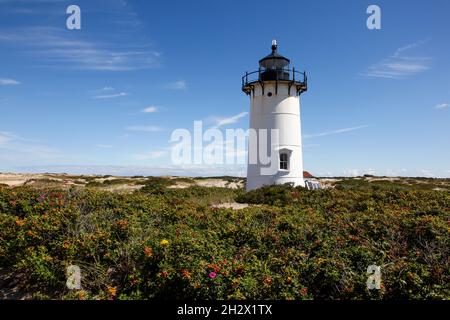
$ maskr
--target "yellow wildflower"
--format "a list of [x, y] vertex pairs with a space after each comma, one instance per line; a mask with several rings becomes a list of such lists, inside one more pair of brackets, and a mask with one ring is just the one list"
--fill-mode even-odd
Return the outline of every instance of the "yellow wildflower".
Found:
[[108, 289], [107, 290], [110, 297], [113, 298], [116, 296], [117, 292], [117, 288], [115, 287], [108, 287]]
[[20, 219], [17, 219], [15, 222], [16, 225], [20, 227], [21, 227], [25, 224], [24, 220]]
[[81, 300], [85, 300], [86, 298], [86, 292], [82, 290], [78, 292], [78, 298]]

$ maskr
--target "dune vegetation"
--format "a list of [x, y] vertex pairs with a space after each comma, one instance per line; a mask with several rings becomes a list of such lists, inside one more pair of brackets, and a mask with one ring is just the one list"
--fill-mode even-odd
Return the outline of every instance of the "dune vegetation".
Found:
[[[139, 188], [121, 192], [110, 191], [107, 187], [130, 181], [99, 182], [89, 179], [82, 188], [77, 184], [63, 187], [42, 185], [0, 186], [0, 298], [53, 299], [370, 299], [450, 299], [449, 227], [450, 197], [448, 180], [412, 180], [342, 179], [334, 181], [329, 189], [310, 191], [289, 186], [273, 186], [246, 193], [241, 188], [209, 187], [190, 184], [191, 178], [180, 178], [184, 188], [173, 188], [174, 179], [136, 177]], [[371, 291], [366, 286], [368, 265], [381, 266], [381, 289]], [[71, 290], [67, 288], [68, 266], [79, 266], [81, 273], [81, 288]], [[235, 201], [251, 205], [242, 209], [218, 208], [215, 204]]]

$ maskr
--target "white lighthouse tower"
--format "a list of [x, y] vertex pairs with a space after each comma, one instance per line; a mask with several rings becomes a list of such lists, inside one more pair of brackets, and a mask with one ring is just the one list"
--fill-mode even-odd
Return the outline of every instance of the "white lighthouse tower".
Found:
[[267, 185], [291, 183], [296, 186], [304, 186], [301, 131], [300, 110], [300, 95], [307, 90], [307, 78], [305, 72], [299, 72], [290, 67], [290, 60], [277, 53], [277, 42], [272, 40], [272, 53], [260, 60], [258, 71], [247, 73], [242, 79], [242, 89], [250, 98], [250, 117], [248, 151], [247, 184], [245, 189], [250, 190]]

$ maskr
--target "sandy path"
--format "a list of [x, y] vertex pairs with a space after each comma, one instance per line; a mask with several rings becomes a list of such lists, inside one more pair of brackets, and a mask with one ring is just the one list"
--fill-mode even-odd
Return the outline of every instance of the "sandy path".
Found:
[[223, 203], [211, 206], [214, 208], [222, 208], [238, 210], [243, 209], [249, 206], [249, 204], [246, 204], [234, 202], [230, 203], [232, 202], [228, 203]]
[[4, 173], [0, 173], [0, 184], [5, 184], [12, 187], [16, 186], [20, 186], [25, 184], [25, 182], [31, 179], [41, 179], [46, 178], [46, 176], [42, 174], [24, 174]]

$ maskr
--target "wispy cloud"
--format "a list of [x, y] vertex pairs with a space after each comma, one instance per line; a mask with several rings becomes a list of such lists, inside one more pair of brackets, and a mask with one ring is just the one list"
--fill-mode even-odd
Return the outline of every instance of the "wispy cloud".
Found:
[[74, 174], [93, 174], [125, 176], [133, 176], [137, 175], [154, 176], [164, 175], [177, 176], [190, 176], [194, 177], [203, 176], [240, 176], [244, 177], [246, 173], [246, 169], [244, 165], [223, 165], [219, 166], [193, 165], [173, 166], [175, 165], [153, 166], [105, 166], [85, 165], [77, 166], [71, 165], [49, 166], [35, 166], [24, 166], [16, 168], [22, 172], [62, 172]]
[[159, 108], [156, 106], [150, 106], [142, 110], [143, 113], [153, 113], [157, 112]]
[[343, 175], [349, 177], [356, 177], [366, 175], [375, 175], [377, 174], [375, 170], [371, 168], [365, 169], [351, 169], [347, 168], [343, 170]]
[[187, 88], [187, 84], [185, 80], [179, 80], [167, 84], [166, 87], [167, 89], [176, 90], [186, 90]]
[[433, 171], [428, 169], [416, 168], [383, 168], [385, 169], [377, 168], [344, 168], [346, 169], [330, 172], [332, 171], [317, 171], [317, 175], [321, 177], [340, 177], [344, 176], [351, 177], [360, 177], [364, 175], [372, 175], [380, 177], [418, 177], [441, 178], [449, 178], [450, 170], [443, 170], [439, 172]]
[[[145, 176], [158, 176], [162, 175], [169, 176], [189, 176], [193, 177], [204, 176], [235, 176], [246, 177], [246, 165], [170, 165], [166, 165], [130, 165], [126, 166], [74, 165], [49, 165], [15, 166], [19, 172], [48, 172], [78, 174], [90, 174], [105, 175], [128, 176], [144, 175]], [[439, 173], [430, 171], [426, 169], [409, 169], [399, 168], [395, 169], [351, 168], [344, 168], [346, 169], [336, 171], [322, 170], [311, 170], [310, 172], [317, 176], [324, 177], [361, 176], [365, 174], [380, 176], [396, 177], [400, 176], [407, 177], [414, 177], [421, 176], [450, 178], [450, 170], [443, 170]]]
[[161, 151], [153, 151], [145, 153], [140, 154], [136, 154], [132, 157], [137, 160], [147, 160], [160, 158], [168, 154], [168, 152], [164, 150], [159, 150]]
[[55, 4], [68, 2], [64, 0], [0, 0], [0, 4], [7, 4], [7, 6], [4, 6], [1, 11], [0, 14], [9, 15], [25, 15], [23, 14], [32, 15], [40, 15], [51, 16], [60, 15], [65, 10], [61, 10], [59, 6], [55, 6]]
[[307, 139], [312, 138], [327, 136], [332, 135], [345, 133], [357, 130], [363, 129], [369, 127], [369, 125], [362, 125], [360, 126], [344, 128], [330, 131], [325, 131], [320, 133], [314, 134], [307, 134], [303, 135], [303, 138]]
[[440, 103], [439, 105], [438, 103], [435, 107], [435, 109], [445, 109], [450, 107], [450, 104], [448, 103]]
[[121, 97], [129, 95], [128, 94], [124, 92], [122, 92], [118, 93], [105, 95], [98, 95], [93, 98], [97, 99], [111, 99]]
[[420, 172], [422, 176], [427, 177], [436, 177], [437, 175], [429, 170], [427, 169], [421, 169]]
[[6, 145], [6, 144], [16, 138], [15, 137], [13, 134], [12, 134], [8, 132], [0, 132], [0, 148], [2, 145]]
[[108, 86], [104, 87], [98, 91], [106, 92], [110, 91], [114, 91], [115, 89], [113, 87], [109, 87]]
[[81, 38], [80, 33], [67, 33], [64, 29], [38, 26], [24, 28], [6, 29], [0, 32], [0, 42], [3, 45], [13, 45], [22, 49], [23, 54], [30, 55], [38, 60], [41, 65], [56, 67], [73, 68], [93, 70], [112, 71], [125, 71], [155, 68], [161, 66], [161, 53], [153, 49], [147, 43], [132, 43], [128, 41], [118, 41], [114, 39], [89, 39], [85, 37]]
[[396, 50], [392, 55], [375, 64], [372, 65], [361, 75], [366, 77], [377, 78], [400, 79], [415, 75], [416, 74], [428, 70], [431, 59], [430, 57], [408, 56], [405, 53], [426, 43], [429, 40], [422, 40], [411, 44], [409, 44]]
[[214, 124], [214, 128], [219, 128], [223, 126], [233, 124], [237, 122], [242, 118], [246, 117], [248, 114], [248, 112], [241, 112], [241, 113], [228, 117], [223, 118], [213, 117]]
[[16, 85], [20, 84], [20, 82], [16, 80], [12, 79], [4, 78], [0, 78], [0, 85]]
[[0, 159], [5, 159], [11, 161], [22, 159], [46, 159], [58, 157], [60, 156], [59, 152], [56, 149], [45, 146], [39, 144], [34, 141], [23, 138], [15, 134], [10, 132], [6, 132], [2, 131], [0, 134], [0, 149], [6, 150], [9, 152], [0, 152]]
[[333, 173], [329, 172], [320, 176], [328, 176], [330, 177], [335, 176], [360, 177], [364, 175], [383, 176], [391, 177], [410, 176], [414, 176], [423, 175], [422, 170], [408, 170], [404, 168], [395, 169], [389, 168], [385, 169], [363, 168], [347, 168], [339, 172], [335, 172]]
[[134, 126], [130, 126], [126, 127], [126, 130], [130, 131], [143, 132], [159, 132], [164, 130], [161, 127], [148, 125], [136, 125]]

